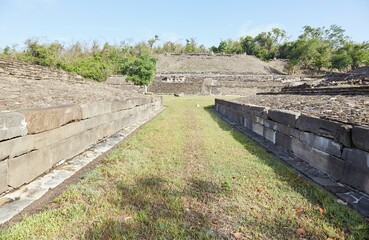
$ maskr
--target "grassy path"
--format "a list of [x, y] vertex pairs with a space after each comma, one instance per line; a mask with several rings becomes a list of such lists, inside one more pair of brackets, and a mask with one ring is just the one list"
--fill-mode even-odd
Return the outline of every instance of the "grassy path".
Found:
[[164, 112], [109, 155], [97, 168], [85, 175], [81, 182], [72, 186], [50, 204], [40, 213], [26, 218], [19, 223], [1, 232], [0, 239], [232, 239], [328, 239], [362, 239], [369, 238], [369, 227], [362, 217], [339, 203], [321, 188], [301, 180], [297, 174], [280, 163], [271, 155], [218, 119], [207, 106], [213, 104], [214, 99], [210, 97], [185, 97], [181, 98], [165, 97], [165, 104], [167, 108]]

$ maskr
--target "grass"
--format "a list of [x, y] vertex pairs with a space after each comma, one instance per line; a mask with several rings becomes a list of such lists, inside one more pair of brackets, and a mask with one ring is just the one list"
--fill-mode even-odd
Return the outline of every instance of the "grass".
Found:
[[[369, 227], [364, 218], [345, 206], [340, 204], [328, 193], [321, 188], [303, 180], [293, 171], [278, 161], [264, 150], [216, 117], [208, 107], [215, 101], [212, 97], [164, 97], [166, 110], [110, 154], [97, 168], [85, 175], [79, 183], [71, 186], [40, 213], [27, 217], [17, 224], [1, 231], [0, 239], [230, 239], [234, 238], [255, 239], [326, 239], [330, 237], [334, 239], [369, 239]], [[295, 231], [301, 227], [305, 233], [298, 235]]]

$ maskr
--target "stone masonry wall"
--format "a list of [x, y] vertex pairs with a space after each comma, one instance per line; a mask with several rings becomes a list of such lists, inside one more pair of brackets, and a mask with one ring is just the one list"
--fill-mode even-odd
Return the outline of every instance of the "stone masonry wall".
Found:
[[235, 75], [216, 73], [178, 73], [166, 74], [160, 73], [156, 75], [154, 82], [149, 87], [149, 91], [160, 94], [164, 94], [183, 93], [187, 95], [247, 95], [251, 92], [262, 92], [269, 91], [273, 88], [282, 88], [284, 85], [284, 81], [290, 81], [292, 77], [277, 75], [251, 75], [233, 74]]
[[22, 79], [45, 80], [59, 80], [57, 81], [64, 80], [84, 80], [80, 75], [66, 72], [66, 71], [44, 67], [39, 65], [31, 64], [19, 61], [16, 61], [12, 59], [8, 59], [0, 58], [0, 76], [11, 76], [15, 78]]
[[137, 97], [119, 101], [88, 103], [77, 105], [67, 105], [33, 110], [7, 111], [0, 112], [0, 194], [13, 188], [17, 188], [41, 175], [62, 161], [67, 160], [79, 154], [100, 140], [117, 132], [132, 123], [137, 121], [142, 118], [159, 112], [162, 107], [162, 101], [161, 97]]
[[215, 100], [215, 110], [230, 119], [231, 121], [248, 129], [263, 137], [274, 144], [284, 148], [322, 172], [330, 175], [336, 180], [365, 193], [369, 195], [369, 127], [347, 124], [323, 119], [295, 112], [284, 110], [274, 109], [253, 105], [248, 105], [217, 99]]

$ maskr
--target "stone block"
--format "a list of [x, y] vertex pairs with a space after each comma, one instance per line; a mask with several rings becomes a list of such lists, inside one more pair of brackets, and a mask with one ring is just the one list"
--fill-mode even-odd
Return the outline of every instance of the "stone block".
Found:
[[254, 122], [253, 124], [252, 122], [252, 128], [251, 130], [257, 134], [261, 136], [263, 136], [264, 130], [264, 126], [260, 124]]
[[359, 190], [363, 191], [369, 195], [369, 152], [364, 151], [359, 149], [345, 148], [344, 149], [342, 154], [342, 158], [347, 161], [346, 162], [343, 179], [342, 178], [342, 182], [347, 184]]
[[34, 142], [35, 146], [35, 149], [40, 149], [55, 144], [73, 136], [83, 131], [87, 130], [86, 123], [89, 119], [86, 120], [68, 124], [59, 128], [48, 131], [33, 135]]
[[262, 125], [264, 125], [264, 119], [261, 117], [255, 115], [251, 115], [251, 118], [253, 122], [258, 123]]
[[299, 138], [300, 131], [294, 128], [289, 127], [283, 124], [278, 124], [278, 128], [277, 131], [289, 136], [292, 136], [296, 138]]
[[290, 151], [292, 150], [291, 146], [292, 144], [292, 137], [288, 135], [284, 134], [280, 132], [276, 132], [276, 143], [277, 145], [282, 147]]
[[355, 147], [369, 152], [369, 127], [363, 126], [354, 126], [352, 129], [352, 138], [353, 144]]
[[0, 162], [0, 194], [7, 190], [8, 189], [7, 178], [8, 174], [7, 161], [4, 161]]
[[300, 116], [300, 113], [295, 112], [287, 110], [271, 109], [269, 109], [268, 114], [268, 118], [269, 118], [274, 121], [291, 127], [293, 128], [295, 127], [297, 118]]
[[300, 141], [301, 141], [315, 148], [323, 151], [327, 153], [335, 156], [340, 158], [341, 157], [342, 145], [330, 139], [323, 137], [314, 135], [314, 134], [306, 132], [300, 132]]
[[247, 104], [243, 106], [243, 111], [244, 111], [253, 115], [255, 115], [261, 117], [265, 119], [267, 118], [268, 108], [260, 106]]
[[263, 120], [263, 125], [266, 127], [276, 131], [278, 130], [278, 123], [275, 122], [270, 120], [264, 119]]
[[275, 144], [276, 142], [276, 131], [273, 130], [269, 128], [264, 127], [264, 131], [263, 134], [264, 138], [270, 141]]
[[6, 141], [0, 142], [0, 161], [9, 157], [12, 158], [31, 151], [35, 148], [35, 145], [34, 140], [32, 136], [23, 136], [25, 137], [21, 137], [12, 139]]
[[0, 141], [26, 135], [27, 133], [27, 124], [23, 115], [19, 113], [15, 112], [1, 112], [0, 115]]
[[107, 114], [112, 112], [112, 102], [97, 102], [93, 103], [89, 103], [83, 104], [81, 105], [82, 113], [82, 119], [86, 119], [94, 117], [101, 115]]
[[243, 119], [244, 123], [243, 126], [250, 130], [252, 130], [253, 121], [251, 117], [251, 114], [245, 113], [243, 114], [244, 118], [244, 121]]
[[27, 123], [28, 134], [33, 134], [42, 132], [61, 127], [62, 126], [70, 122], [77, 121], [81, 120], [82, 116], [82, 111], [80, 106], [74, 105], [65, 105], [56, 107], [48, 108], [33, 110], [25, 110], [21, 111], [25, 118]]
[[112, 112], [115, 112], [123, 110], [132, 108], [133, 106], [134, 108], [133, 101], [128, 101], [128, 99], [124, 99], [126, 100], [113, 101], [111, 102], [112, 104]]
[[315, 117], [304, 115], [300, 115], [296, 122], [296, 127], [301, 130], [314, 133], [317, 135], [324, 136], [330, 138], [332, 138], [347, 147], [351, 147], [351, 130], [352, 126], [350, 125], [343, 124], [336, 122], [322, 119]]
[[18, 187], [26, 183], [28, 183], [45, 172], [46, 171], [51, 168], [52, 164], [51, 163], [52, 151], [48, 149], [39, 150], [33, 151], [27, 154], [22, 155], [16, 158], [8, 159], [8, 185], [14, 188]]
[[324, 173], [329, 173], [334, 179], [338, 180], [342, 179], [344, 167], [344, 161], [327, 153], [323, 152], [297, 140], [298, 139], [292, 139], [291, 145], [291, 149], [294, 155], [299, 158], [308, 163], [315, 168]]

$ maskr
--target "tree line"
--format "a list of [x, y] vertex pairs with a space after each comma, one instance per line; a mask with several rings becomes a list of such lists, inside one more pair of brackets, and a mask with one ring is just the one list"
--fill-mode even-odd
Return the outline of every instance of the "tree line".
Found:
[[218, 47], [214, 46], [210, 48], [213, 52], [222, 53], [245, 53], [249, 55], [253, 55], [265, 61], [273, 59], [288, 59], [288, 67], [291, 73], [294, 73], [296, 69], [305, 68], [319, 71], [323, 69], [330, 70], [337, 69], [335, 70], [343, 71], [356, 68], [363, 65], [369, 65], [369, 42], [357, 43], [353, 41], [345, 34], [345, 30], [336, 25], [332, 25], [328, 28], [322, 27], [315, 28], [310, 26], [303, 27], [303, 33], [294, 41], [290, 41], [285, 31], [279, 28], [274, 28], [268, 32], [262, 32], [255, 37], [249, 36], [244, 36], [237, 40], [224, 40], [219, 43]]
[[[67, 46], [59, 42], [45, 43], [32, 39], [26, 40], [24, 49], [20, 50], [14, 47], [5, 47], [0, 54], [3, 57], [12, 58], [54, 68], [61, 69], [79, 74], [84, 77], [94, 79], [98, 81], [104, 81], [108, 76], [116, 74], [128, 74], [138, 70], [142, 65], [142, 71], [146, 71], [146, 75], [153, 75], [155, 71], [155, 61], [154, 54], [169, 53], [208, 53], [212, 52], [222, 54], [243, 54], [252, 55], [264, 61], [275, 59], [288, 59], [288, 69], [291, 74], [302, 68], [316, 70], [335, 70], [344, 71], [369, 64], [369, 42], [358, 43], [353, 41], [345, 34], [345, 30], [336, 25], [332, 25], [328, 28], [305, 26], [301, 35], [295, 40], [291, 42], [285, 30], [278, 28], [274, 28], [268, 32], [262, 32], [256, 36], [244, 36], [234, 40], [221, 40], [218, 46], [207, 48], [203, 44], [198, 44], [195, 38], [186, 39], [185, 43], [168, 41], [162, 43], [157, 35], [150, 39], [133, 44], [128, 41], [123, 41], [118, 44], [106, 43], [102, 45], [95, 41], [88, 43], [76, 42]], [[145, 73], [141, 72], [142, 77]]]

